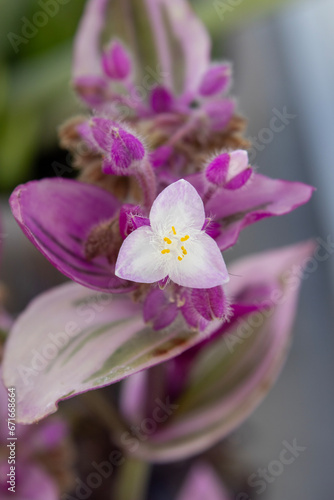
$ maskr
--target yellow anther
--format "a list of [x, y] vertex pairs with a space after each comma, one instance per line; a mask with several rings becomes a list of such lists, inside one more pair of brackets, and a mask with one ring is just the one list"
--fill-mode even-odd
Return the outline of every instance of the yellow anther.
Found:
[[176, 235], [177, 234], [174, 226], [172, 226], [172, 230], [174, 235]]
[[181, 248], [184, 255], [187, 255], [187, 251], [183, 245]]
[[181, 238], [181, 242], [185, 242], [186, 241], [190, 238], [189, 235], [184, 236], [186, 237]]
[[160, 252], [163, 254], [169, 254], [170, 252], [170, 250], [169, 249], [165, 249]]
[[178, 259], [180, 261], [184, 260], [183, 259], [183, 258], [179, 256]]
[[167, 244], [172, 244], [172, 241], [167, 237], [165, 237], [164, 240]]

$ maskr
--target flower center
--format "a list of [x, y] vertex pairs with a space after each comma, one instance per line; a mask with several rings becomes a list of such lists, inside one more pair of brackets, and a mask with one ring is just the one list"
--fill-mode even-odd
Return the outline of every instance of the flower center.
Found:
[[164, 255], [170, 254], [177, 257], [180, 263], [188, 253], [185, 247], [182, 243], [186, 242], [190, 237], [188, 234], [180, 238], [178, 236], [174, 226], [173, 225], [170, 232], [169, 230], [168, 236], [163, 238], [164, 244], [166, 247], [160, 252]]

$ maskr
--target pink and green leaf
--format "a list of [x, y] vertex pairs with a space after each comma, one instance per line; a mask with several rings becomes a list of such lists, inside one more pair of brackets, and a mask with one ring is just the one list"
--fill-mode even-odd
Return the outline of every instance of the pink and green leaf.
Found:
[[95, 186], [67, 179], [45, 179], [41, 181], [33, 181], [17, 187], [11, 195], [10, 202], [13, 214], [24, 233], [36, 247], [58, 270], [71, 279], [83, 285], [97, 290], [117, 293], [128, 292], [134, 285], [116, 277], [114, 273], [114, 268], [105, 257], [100, 257], [93, 260], [88, 260], [85, 255], [85, 243], [88, 236], [93, 227], [112, 218], [120, 208], [119, 202], [108, 192]]
[[[101, 294], [71, 282], [56, 288], [35, 299], [15, 323], [6, 345], [3, 366], [3, 376], [6, 386], [15, 386], [17, 391], [17, 421], [24, 423], [32, 423], [56, 411], [58, 402], [74, 395], [111, 384], [140, 371], [172, 358], [199, 342], [202, 338], [200, 333], [187, 329], [182, 322], [175, 322], [172, 327], [156, 332], [144, 323], [140, 306], [134, 303], [125, 295]], [[212, 323], [211, 328], [217, 327], [217, 323]]]

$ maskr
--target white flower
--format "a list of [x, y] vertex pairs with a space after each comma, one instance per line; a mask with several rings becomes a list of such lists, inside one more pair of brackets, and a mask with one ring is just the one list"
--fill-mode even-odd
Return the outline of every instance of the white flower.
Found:
[[115, 273], [118, 277], [140, 283], [154, 283], [169, 277], [172, 281], [181, 286], [196, 288], [211, 288], [228, 282], [229, 278], [223, 257], [216, 243], [203, 229], [205, 222], [205, 213], [202, 200], [194, 187], [185, 180], [181, 180], [169, 186], [157, 197], [151, 209], [150, 216], [150, 226], [144, 226], [137, 229], [126, 238], [121, 248], [116, 265]]

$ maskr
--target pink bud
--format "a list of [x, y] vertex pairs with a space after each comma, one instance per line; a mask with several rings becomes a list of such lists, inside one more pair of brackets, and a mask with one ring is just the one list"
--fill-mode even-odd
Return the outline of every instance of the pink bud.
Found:
[[233, 116], [235, 109], [235, 101], [228, 99], [224, 99], [220, 100], [216, 100], [205, 103], [203, 107], [210, 121], [211, 131], [220, 131], [224, 129], [229, 123]]
[[175, 301], [171, 300], [168, 293], [158, 288], [152, 288], [150, 291], [145, 300], [143, 310], [144, 318], [145, 322], [150, 322], [154, 330], [158, 331], [167, 327], [174, 322], [178, 314], [178, 308]]
[[249, 160], [247, 151], [243, 150], [235, 150], [230, 155], [230, 163], [228, 173], [224, 187], [225, 189], [234, 190], [238, 189], [245, 185], [250, 178], [252, 174], [252, 169], [249, 165]]
[[206, 177], [211, 183], [221, 187], [225, 183], [228, 173], [230, 162], [230, 154], [224, 153], [215, 158], [207, 167], [205, 173]]
[[223, 318], [227, 314], [228, 310], [228, 303], [222, 287], [218, 286], [210, 289], [193, 289], [191, 295], [192, 303], [196, 310], [202, 317], [208, 321], [210, 321], [216, 318]]
[[94, 117], [88, 122], [79, 125], [78, 130], [81, 135], [89, 146], [93, 149], [101, 152], [103, 156], [102, 171], [107, 174], [124, 175], [131, 175], [129, 170], [135, 163], [144, 159], [145, 154], [145, 150], [144, 146], [138, 138], [132, 133], [126, 130], [117, 123], [111, 120], [104, 118]]
[[120, 232], [123, 240], [130, 234], [135, 230], [145, 225], [150, 225], [150, 221], [142, 215], [141, 209], [139, 206], [135, 206], [131, 204], [126, 204], [122, 206], [120, 211], [119, 220]]
[[106, 81], [103, 78], [94, 76], [82, 76], [84, 77], [77, 78], [74, 82], [74, 87], [76, 91], [80, 96], [89, 106], [94, 107], [102, 104], [105, 100], [107, 85]]
[[253, 171], [249, 164], [247, 151], [241, 150], [237, 150], [230, 153], [223, 153], [215, 158], [206, 168], [205, 175], [208, 181], [213, 184], [229, 190], [235, 190], [240, 188], [245, 185], [252, 175]]
[[166, 163], [170, 158], [173, 152], [173, 148], [170, 146], [166, 145], [158, 147], [155, 151], [151, 153], [150, 157], [152, 165], [156, 168], [160, 167]]
[[150, 97], [150, 101], [152, 110], [156, 113], [165, 113], [171, 111], [173, 102], [173, 97], [169, 90], [162, 86], [156, 86], [152, 91]]
[[252, 168], [248, 167], [243, 171], [238, 174], [228, 182], [225, 184], [224, 188], [230, 190], [235, 190], [239, 189], [243, 186], [245, 185], [252, 175], [253, 171]]
[[111, 145], [108, 156], [105, 159], [102, 166], [102, 171], [107, 174], [128, 175], [127, 171], [135, 162], [143, 160], [145, 153], [145, 149], [142, 143], [135, 136], [121, 128], [117, 127], [111, 131]]
[[205, 74], [200, 85], [199, 92], [202, 96], [210, 96], [226, 91], [229, 86], [231, 82], [231, 67], [228, 63], [215, 66], [211, 67]]
[[131, 71], [132, 67], [131, 59], [129, 54], [124, 47], [118, 40], [114, 40], [108, 48], [104, 52], [102, 58], [102, 63], [103, 69], [106, 75], [110, 78], [116, 80], [123, 80], [128, 77]]
[[91, 119], [89, 123], [91, 130], [92, 135], [99, 149], [103, 150], [104, 152], [108, 152], [110, 148], [112, 131], [116, 124], [108, 119], [95, 117]]

